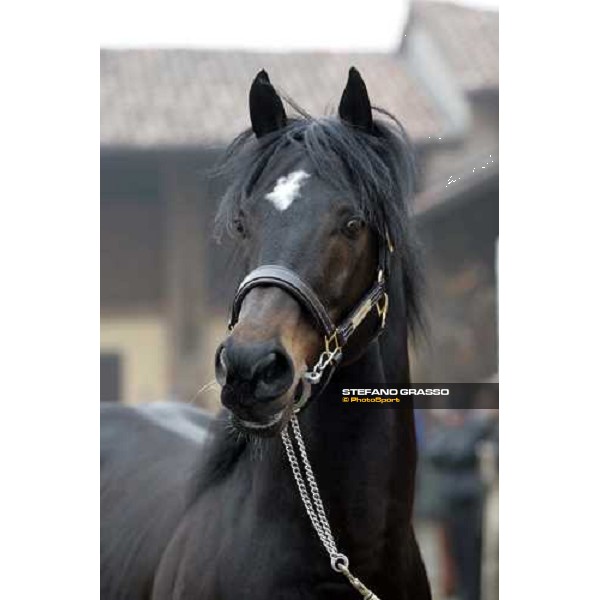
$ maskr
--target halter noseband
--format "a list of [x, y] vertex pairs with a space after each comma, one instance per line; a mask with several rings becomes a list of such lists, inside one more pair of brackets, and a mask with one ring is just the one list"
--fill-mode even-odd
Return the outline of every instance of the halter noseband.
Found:
[[[331, 319], [327, 310], [313, 289], [293, 271], [281, 265], [262, 265], [250, 272], [243, 280], [238, 288], [232, 304], [231, 315], [228, 328], [232, 330], [238, 320], [242, 304], [246, 296], [253, 288], [261, 286], [277, 287], [287, 292], [310, 313], [324, 337], [324, 348], [313, 368], [304, 373], [303, 380], [307, 385], [307, 391], [295, 405], [296, 413], [305, 406], [310, 398], [316, 396], [310, 393], [310, 386], [321, 384], [320, 393], [327, 384], [336, 368], [342, 360], [343, 349], [352, 335], [374, 308], [376, 310], [381, 324], [369, 343], [384, 330], [389, 301], [386, 291], [386, 279], [389, 273], [390, 255], [394, 250], [387, 233], [384, 240], [380, 235], [377, 275], [376, 281], [346, 318], [336, 326]], [[328, 370], [326, 380], [322, 382], [323, 373]]]

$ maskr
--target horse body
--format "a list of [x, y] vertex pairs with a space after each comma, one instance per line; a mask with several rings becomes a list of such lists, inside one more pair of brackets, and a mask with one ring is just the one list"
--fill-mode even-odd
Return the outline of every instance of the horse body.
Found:
[[[309, 522], [279, 439], [260, 440], [259, 445], [230, 439], [223, 442], [244, 445], [238, 457], [217, 482], [202, 489], [203, 482], [193, 478], [206, 448], [163, 426], [152, 436], [141, 426], [140, 435], [130, 446], [137, 456], [147, 456], [148, 462], [136, 460], [137, 480], [131, 466], [119, 494], [128, 489], [136, 497], [113, 499], [113, 509], [103, 513], [104, 539], [122, 538], [112, 546], [123, 545], [123, 538], [141, 538], [128, 569], [128, 577], [137, 572], [138, 576], [114, 593], [102, 593], [105, 598], [245, 600], [279, 599], [354, 598], [358, 596], [341, 575], [331, 571], [329, 560]], [[340, 407], [339, 398], [328, 394], [309, 406], [299, 419], [331, 525], [341, 550], [350, 557], [352, 568], [381, 598], [427, 599], [427, 580], [411, 528], [410, 490], [414, 485], [414, 427], [410, 408], [400, 410], [376, 409], [349, 412]], [[373, 373], [382, 372], [379, 343], [354, 365], [337, 373], [331, 385], [337, 389], [349, 378], [374, 379]], [[149, 427], [157, 427], [155, 421], [168, 420], [171, 415], [166, 411], [154, 415]], [[139, 506], [150, 499], [156, 510], [151, 515]], [[119, 514], [128, 501], [134, 510]], [[225, 427], [216, 435], [231, 436]], [[111, 500], [103, 496], [103, 510]], [[147, 418], [140, 413], [133, 417], [139, 420]], [[199, 438], [207, 432], [199, 426]], [[106, 475], [114, 487], [114, 475]], [[168, 490], [168, 500], [159, 492]], [[149, 556], [148, 549], [157, 549]]]
[[[412, 403], [393, 409], [343, 405], [340, 390], [360, 383], [380, 387], [409, 384], [408, 330], [416, 315], [416, 265], [406, 213], [404, 159], [408, 154], [403, 136], [372, 120], [366, 89], [356, 70], [351, 70], [339, 113], [342, 120], [298, 121], [288, 124], [280, 100], [263, 71], [256, 78], [249, 96], [253, 129], [235, 142], [229, 159], [239, 177], [222, 204], [221, 218], [235, 224], [245, 245], [247, 268], [268, 264], [284, 265], [314, 291], [334, 322], [348, 315], [381, 274], [381, 241], [398, 247], [385, 266], [390, 307], [384, 332], [377, 336], [383, 322], [373, 309], [359, 325], [343, 352], [344, 361], [297, 416], [337, 546], [349, 558], [351, 571], [383, 600], [430, 600], [429, 586], [411, 524], [416, 458]], [[102, 521], [102, 597], [106, 600], [351, 600], [359, 596], [342, 575], [335, 571], [305, 511], [279, 435], [291, 417], [307, 364], [314, 364], [324, 342], [300, 302], [284, 290], [270, 284], [250, 290], [240, 306], [239, 320], [215, 356], [225, 410], [211, 423], [199, 410], [179, 406], [139, 409], [110, 407], [103, 414]]]
[[[306, 516], [279, 438], [253, 442], [236, 439], [223, 420], [217, 420], [214, 445], [223, 444], [235, 456], [221, 473], [206, 465], [208, 417], [188, 406], [174, 405], [169, 411], [162, 407], [139, 409], [112, 406], [104, 411], [103, 434], [124, 440], [130, 452], [116, 450], [110, 439], [104, 439], [121, 465], [105, 460], [103, 471], [117, 499], [103, 490], [103, 539], [111, 540], [115, 559], [130, 566], [117, 582], [121, 587], [103, 592], [103, 598], [170, 600], [232, 600], [354, 598], [358, 596], [341, 575], [331, 571], [328, 558]], [[411, 519], [416, 453], [412, 408], [347, 410], [340, 405], [339, 395], [326, 392], [300, 415], [300, 422], [331, 525], [341, 550], [349, 556], [353, 570], [382, 598], [425, 600], [430, 597], [426, 576], [412, 530]], [[337, 391], [351, 382], [408, 383], [408, 359], [404, 335], [393, 326], [355, 363], [336, 372], [329, 386]], [[139, 538], [140, 545], [130, 544], [131, 563], [123, 540]], [[404, 373], [404, 382], [397, 379], [397, 373]], [[195, 427], [198, 439], [190, 438]]]
[[[162, 559], [153, 596], [155, 600], [204, 598], [218, 600], [356, 598], [357, 594], [341, 575], [330, 570], [329, 559], [311, 526], [299, 496], [280, 440], [262, 440], [260, 448], [248, 445], [228, 475], [205, 491], [190, 508], [170, 543]], [[414, 433], [411, 410], [390, 410], [344, 411], [339, 409], [339, 397], [322, 397], [306, 409], [300, 420], [321, 493], [338, 545], [350, 558], [353, 570], [382, 598], [426, 598], [427, 582], [410, 524], [411, 507], [397, 487], [414, 484]], [[364, 368], [366, 377], [373, 378], [373, 367], [377, 368], [378, 348], [374, 348], [359, 364], [352, 367], [352, 379]], [[345, 374], [340, 371], [331, 385], [342, 384]]]
[[101, 407], [101, 598], [124, 599], [148, 598], [162, 553], [193, 498], [193, 487], [204, 444], [209, 439], [208, 427], [213, 418], [203, 411], [179, 404], [158, 403], [154, 405], [136, 407], [108, 404]]

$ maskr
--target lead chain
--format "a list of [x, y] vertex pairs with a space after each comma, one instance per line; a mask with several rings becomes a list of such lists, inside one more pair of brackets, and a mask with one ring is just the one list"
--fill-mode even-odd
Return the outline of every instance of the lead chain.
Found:
[[330, 527], [319, 492], [317, 483], [307, 453], [297, 417], [293, 415], [290, 421], [293, 435], [299, 450], [304, 469], [303, 473], [287, 428], [282, 431], [281, 435], [291, 469], [306, 511], [318, 536], [329, 555], [332, 569], [343, 574], [354, 588], [362, 595], [365, 600], [381, 600], [357, 578], [350, 573], [348, 557], [338, 551]]
[[[323, 525], [322, 518], [313, 504], [314, 500], [308, 492], [304, 477], [291, 440], [286, 429], [282, 433], [282, 437], [292, 472], [305, 508], [313, 526], [329, 555], [337, 558], [338, 554], [335, 542], [331, 534], [327, 520], [325, 517], [325, 525]], [[292, 421], [297, 420], [294, 414]]]

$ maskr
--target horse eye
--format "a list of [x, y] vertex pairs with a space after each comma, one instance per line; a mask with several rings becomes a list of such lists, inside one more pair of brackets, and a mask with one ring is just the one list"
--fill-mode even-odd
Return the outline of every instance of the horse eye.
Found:
[[360, 232], [363, 228], [365, 224], [364, 220], [359, 218], [353, 218], [346, 223], [344, 227], [344, 232], [348, 237], [355, 238]]

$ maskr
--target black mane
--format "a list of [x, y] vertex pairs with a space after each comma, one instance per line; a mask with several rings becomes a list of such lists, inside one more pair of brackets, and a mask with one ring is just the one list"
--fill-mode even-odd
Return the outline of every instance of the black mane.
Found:
[[412, 331], [421, 322], [419, 309], [422, 284], [422, 279], [418, 247], [410, 220], [409, 204], [414, 192], [415, 178], [414, 151], [402, 126], [392, 115], [380, 109], [373, 109], [387, 119], [375, 119], [372, 133], [368, 133], [352, 128], [335, 117], [313, 118], [307, 115], [289, 120], [287, 126], [257, 140], [250, 128], [236, 138], [228, 148], [218, 172], [226, 177], [230, 184], [222, 200], [216, 219], [216, 228], [218, 240], [225, 233], [231, 233], [236, 218], [240, 210], [250, 199], [253, 188], [275, 155], [293, 145], [302, 147], [304, 157], [308, 160], [319, 177], [342, 190], [353, 190], [361, 212], [374, 231], [381, 236], [388, 234], [396, 250], [394, 265], [401, 256], [404, 293], [409, 325]]

